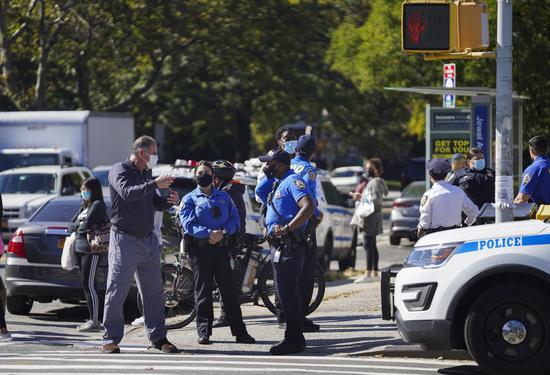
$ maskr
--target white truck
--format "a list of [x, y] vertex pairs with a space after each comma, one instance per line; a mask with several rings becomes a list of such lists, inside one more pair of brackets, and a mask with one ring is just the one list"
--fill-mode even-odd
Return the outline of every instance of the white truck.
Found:
[[109, 165], [125, 159], [128, 155], [130, 146], [134, 138], [134, 120], [132, 114], [122, 113], [104, 113], [85, 111], [25, 111], [21, 112], [0, 112], [0, 171], [12, 168], [33, 165], [83, 165], [91, 168], [100, 165]]
[[467, 349], [483, 370], [490, 374], [525, 374], [534, 375], [547, 373], [550, 368], [550, 223], [539, 220], [528, 220], [463, 228], [434, 233], [421, 238], [405, 261], [402, 270], [387, 269], [382, 272], [382, 317], [387, 320], [395, 319], [399, 333], [406, 342], [420, 344], [427, 348], [436, 350]]

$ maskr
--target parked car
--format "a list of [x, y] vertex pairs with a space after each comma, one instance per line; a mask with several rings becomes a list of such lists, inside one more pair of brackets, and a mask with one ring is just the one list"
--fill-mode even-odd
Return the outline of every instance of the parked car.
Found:
[[85, 167], [70, 167], [52, 166], [36, 166], [12, 169], [4, 171], [0, 173], [0, 190], [3, 200], [3, 216], [7, 221], [7, 231], [3, 234], [9, 238], [9, 234], [28, 220], [37, 209], [45, 202], [56, 196], [67, 196], [79, 194], [82, 181], [92, 175], [91, 171]]
[[[81, 204], [80, 197], [73, 196], [69, 197], [54, 197], [41, 206], [28, 221], [17, 229], [8, 244], [6, 267], [5, 271], [7, 296], [6, 306], [11, 314], [26, 315], [31, 311], [34, 301], [45, 303], [58, 299], [65, 303], [79, 303], [85, 300], [81, 284], [80, 273], [78, 269], [68, 271], [61, 268], [60, 263], [63, 246], [66, 238], [69, 234], [67, 230], [70, 220], [78, 211]], [[107, 270], [107, 257], [101, 256], [96, 275], [98, 291], [104, 293], [106, 284]], [[127, 303], [135, 305], [136, 288], [128, 294]], [[106, 200], [107, 207], [110, 212], [110, 201]], [[138, 311], [136, 306], [128, 311]]]
[[419, 212], [421, 198], [426, 190], [425, 181], [417, 181], [415, 182], [411, 182], [401, 193], [400, 197], [394, 200], [390, 218], [390, 244], [395, 245], [399, 245], [402, 238], [407, 238], [412, 241], [411, 230], [417, 228], [420, 215], [420, 210]]
[[330, 174], [330, 179], [331, 181], [341, 194], [347, 195], [350, 191], [354, 191], [356, 187], [360, 180], [360, 177], [366, 172], [362, 166], [347, 166], [345, 167], [339, 167], [332, 170]]

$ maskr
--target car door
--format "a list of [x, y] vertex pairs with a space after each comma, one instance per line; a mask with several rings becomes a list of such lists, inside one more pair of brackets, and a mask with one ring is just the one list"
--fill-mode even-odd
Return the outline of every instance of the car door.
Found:
[[334, 249], [348, 248], [351, 244], [353, 233], [350, 224], [352, 213], [345, 207], [345, 203], [344, 199], [335, 186], [328, 180], [323, 180], [321, 183], [327, 202], [327, 210], [331, 216], [332, 226], [334, 229]]

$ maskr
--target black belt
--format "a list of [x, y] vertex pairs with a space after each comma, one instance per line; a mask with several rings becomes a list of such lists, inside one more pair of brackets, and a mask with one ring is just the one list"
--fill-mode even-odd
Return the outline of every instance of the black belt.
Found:
[[441, 227], [425, 229], [421, 229], [421, 231], [419, 235], [419, 238], [424, 236], [425, 235], [433, 233], [447, 230], [460, 228], [460, 226], [453, 226], [451, 227]]
[[280, 237], [275, 237], [268, 235], [266, 239], [270, 245], [275, 246], [279, 246], [283, 244], [287, 246], [307, 245], [311, 239], [310, 233], [306, 230], [301, 231], [294, 231]]

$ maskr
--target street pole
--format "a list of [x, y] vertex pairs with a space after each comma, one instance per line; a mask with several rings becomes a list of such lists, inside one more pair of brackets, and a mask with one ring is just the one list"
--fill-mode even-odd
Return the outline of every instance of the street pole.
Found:
[[497, 16], [497, 66], [496, 89], [497, 93], [496, 100], [496, 178], [495, 201], [496, 205], [495, 218], [497, 223], [513, 221], [514, 217], [513, 211], [513, 120], [512, 77], [512, 0], [497, 0], [498, 5]]

